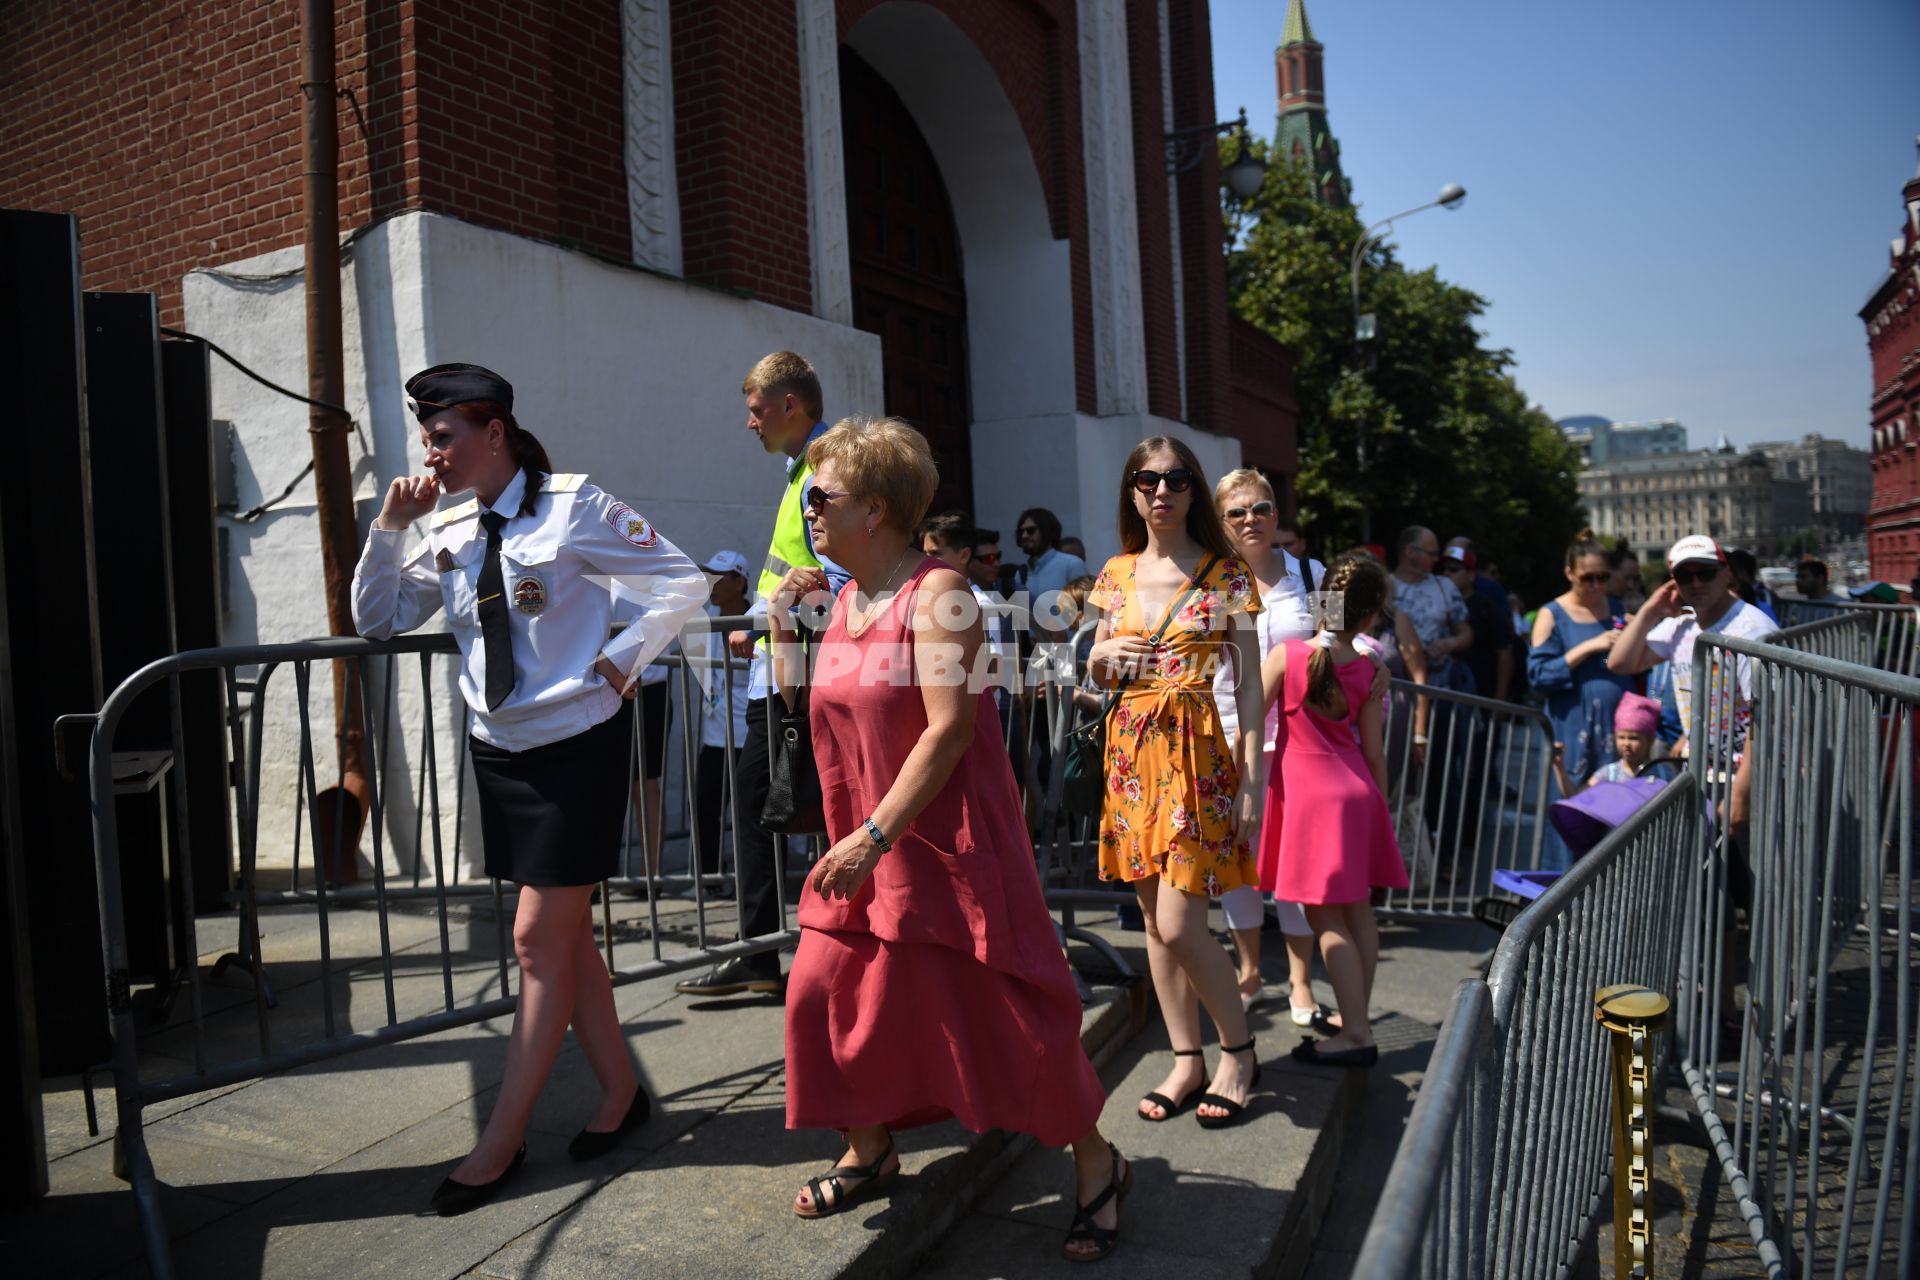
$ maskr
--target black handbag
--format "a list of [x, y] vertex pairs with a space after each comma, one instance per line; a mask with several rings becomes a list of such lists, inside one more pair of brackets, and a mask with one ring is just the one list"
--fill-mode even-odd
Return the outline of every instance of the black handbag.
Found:
[[[1099, 716], [1069, 732], [1064, 750], [1063, 801], [1068, 812], [1086, 816], [1097, 814], [1103, 804], [1105, 788], [1105, 747], [1106, 723], [1128, 681], [1123, 681], [1111, 690], [1103, 702]], [[1159, 640], [1187, 600], [1210, 575], [1219, 557], [1209, 558], [1187, 588], [1169, 607], [1162, 621], [1149, 638], [1150, 643]]]
[[[769, 744], [770, 786], [760, 817], [764, 828], [787, 835], [804, 835], [825, 832], [823, 791], [812, 746], [808, 687], [803, 684], [796, 692], [796, 705], [790, 710], [777, 711], [786, 704], [776, 688], [769, 697]], [[809, 675], [812, 663], [812, 646], [802, 641], [807, 650]]]

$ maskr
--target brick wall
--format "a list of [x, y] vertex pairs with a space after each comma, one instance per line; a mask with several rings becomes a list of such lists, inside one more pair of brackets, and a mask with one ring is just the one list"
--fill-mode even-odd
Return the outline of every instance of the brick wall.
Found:
[[412, 102], [419, 136], [420, 204], [473, 222], [542, 239], [571, 242], [627, 261], [631, 250], [625, 167], [622, 39], [618, 4], [610, 0], [549, 0], [534, 6], [519, 0], [416, 0], [415, 46], [420, 87]]
[[[159, 293], [164, 324], [182, 322], [181, 280], [188, 270], [302, 243], [298, 5], [241, 0], [121, 0], [84, 4], [24, 0], [0, 8], [0, 204], [79, 215], [84, 288]], [[629, 254], [618, 9], [602, 0], [551, 0], [536, 10], [504, 0], [361, 0], [337, 5], [338, 85], [353, 91], [366, 122], [365, 131], [347, 101], [338, 102], [341, 226], [351, 229], [411, 208], [427, 208], [537, 238], [573, 241], [624, 258]]]
[[[1096, 407], [1092, 309], [1080, 97], [1076, 8], [1073, 0], [923, 0], [952, 20], [991, 65], [1028, 137], [1047, 202], [1054, 238], [1070, 240], [1076, 363], [1076, 404], [1090, 414]], [[885, 0], [836, 0], [842, 38], [869, 12]]]
[[805, 136], [798, 58], [797, 14], [793, 0], [675, 0], [670, 13], [676, 149], [685, 276], [723, 288], [747, 290], [768, 302], [806, 312], [813, 310]]

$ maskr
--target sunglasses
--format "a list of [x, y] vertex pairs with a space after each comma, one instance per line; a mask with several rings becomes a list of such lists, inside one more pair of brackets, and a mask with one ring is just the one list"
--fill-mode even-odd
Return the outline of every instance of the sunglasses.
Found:
[[1131, 481], [1134, 489], [1144, 494], [1153, 494], [1163, 482], [1171, 493], [1185, 493], [1194, 481], [1192, 472], [1184, 468], [1176, 468], [1163, 473], [1145, 469], [1132, 472]]
[[1016, 537], [1024, 537], [1032, 534], [1036, 534], [1040, 531], [1035, 525], [1026, 525], [1015, 529]]
[[984, 565], [997, 565], [1001, 559], [1001, 553], [997, 552], [977, 553], [972, 557], [975, 561]]
[[1719, 566], [1713, 566], [1689, 569], [1683, 566], [1672, 570], [1670, 574], [1671, 580], [1681, 586], [1711, 582], [1720, 572]]
[[817, 486], [811, 486], [804, 497], [809, 509], [816, 514], [823, 513], [833, 500], [841, 497], [850, 496], [850, 492], [829, 492]]
[[1580, 583], [1588, 585], [1603, 585], [1610, 582], [1613, 575], [1609, 572], [1597, 572], [1577, 575], [1575, 580]]
[[1248, 518], [1263, 519], [1273, 515], [1276, 509], [1272, 502], [1263, 500], [1249, 507], [1232, 507], [1223, 512], [1226, 519], [1235, 521]]

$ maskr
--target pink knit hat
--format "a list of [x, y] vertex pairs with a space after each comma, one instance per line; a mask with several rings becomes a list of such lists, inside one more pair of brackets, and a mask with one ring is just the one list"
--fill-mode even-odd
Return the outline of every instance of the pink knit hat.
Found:
[[1638, 733], [1656, 737], [1662, 710], [1661, 703], [1651, 698], [1629, 692], [1624, 694], [1614, 716], [1614, 728], [1618, 731]]

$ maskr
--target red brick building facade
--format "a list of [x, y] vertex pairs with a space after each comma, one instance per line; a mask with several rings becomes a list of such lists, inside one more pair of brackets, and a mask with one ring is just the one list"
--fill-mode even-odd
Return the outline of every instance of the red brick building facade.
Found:
[[1903, 188], [1904, 221], [1890, 248], [1890, 271], [1859, 313], [1866, 327], [1872, 366], [1872, 439], [1873, 495], [1867, 521], [1872, 576], [1904, 588], [1920, 571], [1920, 171]]
[[[337, 4], [341, 226], [377, 238], [427, 214], [517, 238], [488, 244], [505, 291], [536, 244], [561, 248], [857, 329], [878, 310], [862, 304], [862, 244], [914, 228], [869, 228], [861, 175], [842, 173], [833, 59], [855, 51], [898, 88], [943, 176], [965, 276], [965, 339], [952, 348], [967, 388], [937, 401], [971, 415], [944, 428], [996, 457], [1051, 432], [1081, 441], [1040, 451], [1069, 469], [1108, 468], [1114, 440], [1179, 426], [1218, 442], [1220, 465], [1242, 459], [1268, 469], [1289, 509], [1295, 461], [1291, 377], [1284, 351], [1232, 328], [1226, 303], [1217, 159], [1208, 147], [1193, 172], [1169, 174], [1161, 135], [1215, 118], [1208, 0], [411, 0]], [[189, 274], [297, 248], [302, 234], [298, 7], [241, 0], [24, 0], [0, 11], [0, 205], [77, 214], [86, 288], [156, 292], [166, 325], [218, 326], [217, 315], [190, 316]], [[933, 39], [946, 63], [979, 62], [1026, 152], [1018, 159], [969, 134], [977, 104], [947, 112], [916, 93], [914, 40]], [[969, 188], [998, 171], [1037, 185], [1042, 236], [1019, 234]], [[526, 334], [453, 332], [434, 319], [400, 358], [462, 358], [445, 350], [523, 349]], [[1020, 306], [1023, 275], [1058, 261], [1058, 313]], [[993, 517], [1016, 467], [973, 460], [983, 517]], [[909, 382], [891, 375], [907, 333], [879, 328], [888, 412]], [[1061, 352], [1056, 371], [1003, 334], [1024, 318]], [[1110, 521], [1105, 476], [1076, 499], [1086, 523]], [[358, 394], [383, 414], [387, 393], [370, 345]], [[298, 359], [298, 333], [287, 333], [279, 372]], [[648, 154], [664, 154], [667, 172], [641, 172]], [[378, 316], [393, 305], [368, 294], [359, 305]]]

